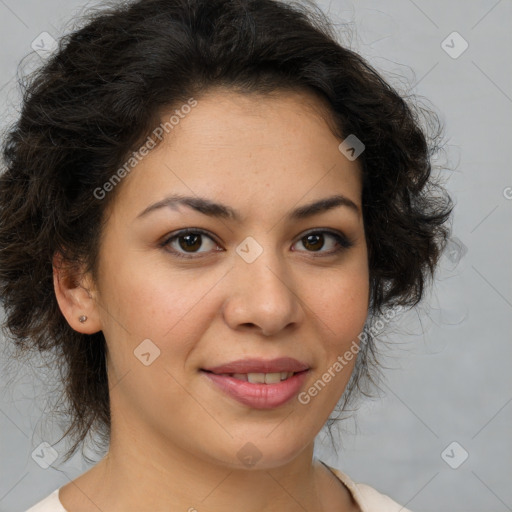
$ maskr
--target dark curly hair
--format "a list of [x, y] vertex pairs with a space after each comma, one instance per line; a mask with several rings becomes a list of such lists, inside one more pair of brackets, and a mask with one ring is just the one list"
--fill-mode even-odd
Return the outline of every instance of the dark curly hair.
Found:
[[[106, 210], [121, 186], [99, 200], [94, 191], [103, 186], [160, 122], [161, 112], [204, 94], [213, 87], [223, 87], [236, 92], [264, 94], [286, 90], [313, 93], [324, 102], [332, 131], [342, 140], [352, 133], [366, 145], [358, 159], [363, 175], [363, 211], [370, 278], [369, 318], [378, 318], [397, 306], [414, 307], [423, 297], [427, 280], [432, 277], [451, 230], [446, 225], [453, 208], [451, 198], [432, 174], [431, 156], [442, 147], [439, 118], [432, 111], [404, 98], [361, 57], [338, 42], [334, 28], [318, 7], [267, 0], [141, 0], [111, 4], [82, 18], [86, 23], [60, 39], [58, 50], [36, 71], [22, 79], [23, 99], [20, 117], [6, 133], [2, 147], [4, 168], [0, 180], [0, 294], [5, 313], [4, 327], [21, 355], [32, 349], [56, 352], [69, 414], [68, 433], [76, 442], [67, 453], [66, 461], [94, 428], [107, 443], [111, 426], [106, 361], [106, 344], [102, 331], [92, 335], [78, 333], [68, 325], [56, 301], [52, 276], [54, 255], [59, 251], [68, 263], [82, 262], [94, 277]], [[370, 365], [375, 346], [370, 336], [362, 346], [354, 372], [344, 395], [345, 405], [355, 389], [371, 378]]]

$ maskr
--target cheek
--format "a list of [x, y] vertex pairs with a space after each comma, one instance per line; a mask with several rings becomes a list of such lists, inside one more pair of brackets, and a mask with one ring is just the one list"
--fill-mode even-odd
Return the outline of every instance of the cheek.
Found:
[[[310, 300], [316, 304], [315, 313], [318, 317], [317, 326], [317, 334], [322, 343], [318, 347], [322, 353], [317, 370], [316, 378], [321, 380], [329, 391], [322, 393], [322, 398], [314, 402], [314, 407], [331, 411], [339, 400], [349, 380], [355, 365], [360, 346], [361, 335], [368, 315], [369, 286], [367, 266], [361, 265], [352, 272], [341, 271], [329, 281], [323, 289], [318, 291], [315, 297]], [[311, 392], [317, 392], [315, 387]]]
[[317, 288], [314, 294], [310, 294], [309, 303], [313, 305], [314, 312], [325, 324], [327, 338], [332, 339], [337, 343], [350, 337], [356, 337], [362, 330], [368, 314], [369, 284], [367, 268], [362, 265], [358, 268], [348, 272], [345, 268], [338, 273], [329, 274], [329, 279], [324, 280], [322, 286]]
[[[108, 294], [106, 301], [115, 311], [114, 329], [124, 337], [128, 334], [134, 345], [147, 338], [151, 339], [159, 346], [168, 348], [171, 341], [173, 350], [187, 349], [187, 339], [204, 329], [213, 318], [215, 314], [208, 305], [208, 294], [219, 279], [216, 274], [193, 278], [191, 273], [183, 272], [170, 272], [157, 266], [124, 265], [111, 274], [105, 288]], [[120, 323], [124, 328], [121, 333]]]

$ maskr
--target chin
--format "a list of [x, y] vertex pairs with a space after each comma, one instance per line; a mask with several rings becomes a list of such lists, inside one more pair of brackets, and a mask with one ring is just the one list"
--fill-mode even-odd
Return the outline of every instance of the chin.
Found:
[[310, 443], [304, 442], [297, 435], [291, 439], [288, 435], [288, 441], [293, 440], [293, 444], [284, 442], [287, 440], [276, 437], [272, 441], [268, 436], [268, 432], [266, 432], [259, 437], [253, 435], [252, 440], [247, 438], [240, 440], [232, 439], [222, 455], [218, 454], [215, 458], [217, 463], [229, 468], [238, 470], [242, 469], [256, 471], [273, 469], [281, 467], [291, 462], [296, 458], [308, 447]]

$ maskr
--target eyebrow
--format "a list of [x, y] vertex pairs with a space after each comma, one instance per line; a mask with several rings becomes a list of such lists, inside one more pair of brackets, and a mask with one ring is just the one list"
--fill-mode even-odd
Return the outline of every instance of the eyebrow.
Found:
[[[187, 206], [201, 213], [211, 217], [221, 218], [241, 222], [242, 216], [237, 210], [229, 206], [202, 197], [174, 194], [149, 206], [140, 213], [137, 218], [143, 217], [150, 213], [162, 208], [170, 208], [176, 210], [178, 206]], [[299, 207], [293, 210], [286, 216], [288, 220], [298, 220], [307, 218], [342, 206], [347, 207], [351, 210], [360, 215], [360, 208], [350, 199], [340, 194], [337, 194]]]

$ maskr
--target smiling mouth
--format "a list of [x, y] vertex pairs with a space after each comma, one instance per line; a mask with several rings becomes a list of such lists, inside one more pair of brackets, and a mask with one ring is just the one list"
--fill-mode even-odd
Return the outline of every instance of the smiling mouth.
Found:
[[[288, 379], [297, 373], [303, 373], [301, 372], [276, 372], [272, 373], [221, 373], [216, 375], [224, 377], [231, 377], [238, 380], [256, 384], [275, 384]], [[202, 370], [211, 373], [207, 370]]]
[[[310, 368], [301, 370], [300, 366], [304, 367], [306, 365], [295, 365], [297, 371], [286, 371], [258, 372], [250, 371], [246, 373], [237, 373], [244, 369], [253, 370], [253, 368], [236, 368], [238, 372], [233, 372], [235, 368], [226, 366], [219, 367], [220, 373], [217, 369], [213, 371], [204, 369], [201, 371], [216, 388], [238, 402], [254, 409], [266, 410], [276, 408], [290, 401], [302, 388], [308, 376]], [[251, 366], [244, 363], [246, 367]]]

